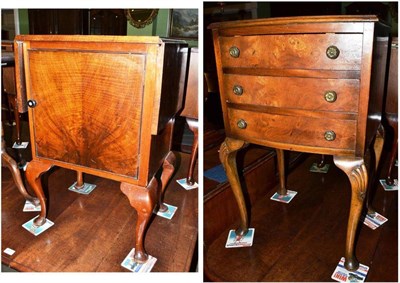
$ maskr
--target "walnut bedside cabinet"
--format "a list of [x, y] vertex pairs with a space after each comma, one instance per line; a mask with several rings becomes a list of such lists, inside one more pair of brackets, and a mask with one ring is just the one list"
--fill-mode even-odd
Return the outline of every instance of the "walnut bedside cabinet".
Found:
[[[143, 245], [145, 232], [154, 208], [158, 205], [161, 209], [166, 209], [162, 203], [163, 192], [174, 170], [175, 157], [170, 148], [175, 114], [181, 109], [187, 62], [187, 44], [183, 41], [162, 39], [158, 37], [108, 36], [98, 36], [22, 35], [15, 38], [16, 72], [19, 112], [25, 112], [28, 106], [32, 153], [32, 161], [27, 165], [26, 178], [40, 200], [42, 210], [34, 222], [37, 227], [46, 223], [46, 202], [41, 183], [40, 176], [54, 165], [77, 171], [79, 180], [83, 172], [121, 182], [121, 190], [128, 198], [131, 206], [137, 210], [138, 216], [135, 233], [135, 252], [134, 259], [138, 262], [145, 262], [148, 258]], [[161, 178], [154, 177], [162, 166]]]
[[[239, 207], [241, 218], [241, 226], [235, 231], [239, 235], [245, 234], [249, 227], [246, 207], [236, 166], [236, 152], [248, 143], [252, 143], [276, 148], [280, 177], [279, 194], [286, 194], [284, 163], [284, 150], [333, 155], [335, 165], [345, 172], [350, 181], [352, 193], [346, 240], [345, 259], [345, 267], [349, 270], [356, 270], [359, 264], [354, 254], [355, 234], [363, 205], [367, 187], [368, 173], [364, 163], [364, 157], [368, 148], [375, 143], [375, 137], [381, 121], [382, 103], [389, 34], [390, 28], [379, 22], [376, 16], [313, 16], [307, 17], [276, 18], [215, 23], [208, 26], [212, 30], [225, 128], [227, 137], [220, 147], [220, 159], [225, 169]], [[381, 149], [377, 148], [377, 161]]]

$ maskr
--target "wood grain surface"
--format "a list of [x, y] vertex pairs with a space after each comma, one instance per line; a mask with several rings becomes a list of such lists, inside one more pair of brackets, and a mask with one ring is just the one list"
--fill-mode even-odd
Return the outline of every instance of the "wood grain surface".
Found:
[[[358, 104], [359, 80], [351, 79], [343, 79], [339, 80], [335, 79], [301, 78], [291, 77], [269, 76], [253, 76], [247, 75], [225, 74], [223, 90], [228, 103], [252, 104], [277, 107], [311, 110], [346, 112], [358, 112]], [[326, 101], [324, 96], [327, 91], [335, 91], [337, 95], [337, 100], [331, 103]], [[234, 86], [241, 86], [244, 92], [240, 95], [236, 95], [233, 91]]]
[[[306, 117], [300, 117], [293, 115], [280, 115], [265, 113], [258, 113], [235, 109], [229, 109], [228, 114], [230, 126], [229, 130], [229, 134], [251, 140], [259, 140], [316, 147], [343, 149], [354, 150], [355, 146], [355, 138], [356, 122], [352, 120], [319, 119]], [[324, 137], [325, 131], [334, 131], [336, 135], [336, 139], [332, 141], [327, 141]], [[238, 128], [237, 123], [240, 119], [244, 119], [248, 126], [244, 129]]]
[[[276, 69], [316, 69], [339, 70], [360, 70], [362, 38], [362, 34], [312, 34], [288, 35], [269, 35], [253, 36], [231, 37], [220, 37], [222, 67], [262, 67]], [[335, 46], [340, 50], [340, 54], [338, 58], [334, 60], [330, 59], [326, 56], [326, 49], [330, 46]], [[238, 58], [230, 57], [229, 50], [233, 45], [240, 49], [240, 54]]]
[[[49, 50], [39, 51], [34, 50], [29, 52], [30, 79], [31, 83], [30, 90], [32, 99], [36, 101], [37, 105], [32, 112], [35, 129], [35, 144], [37, 156], [93, 168], [133, 177], [137, 177], [138, 171], [138, 157], [140, 145], [141, 122], [143, 87], [143, 76], [145, 60], [145, 56], [133, 54], [113, 54], [86, 52], [53, 51]], [[113, 75], [118, 72], [118, 76]]]
[[[86, 175], [85, 181], [98, 187], [89, 195], [79, 194], [68, 190], [68, 186], [77, 180], [75, 171], [60, 168], [53, 171], [43, 177], [49, 190], [49, 205], [48, 218], [56, 224], [37, 238], [24, 229], [21, 225], [36, 215], [31, 212], [22, 212], [24, 198], [18, 193], [8, 169], [4, 168], [2, 172], [2, 243], [3, 251], [6, 247], [13, 248], [16, 252], [12, 257], [2, 252], [2, 263], [20, 271], [63, 272], [129, 272], [119, 265], [130, 250], [134, 247], [133, 228], [137, 220], [137, 215], [131, 207], [128, 200], [119, 189], [119, 183], [91, 175]], [[157, 261], [153, 269], [154, 272], [185, 272], [190, 270], [192, 261], [196, 262], [197, 258], [193, 256], [196, 249], [198, 214], [198, 190], [187, 191], [178, 185], [176, 180], [185, 177], [189, 159], [189, 154], [176, 153], [178, 169], [166, 189], [164, 202], [179, 207], [172, 220], [153, 216], [144, 243], [149, 254], [156, 257]]]

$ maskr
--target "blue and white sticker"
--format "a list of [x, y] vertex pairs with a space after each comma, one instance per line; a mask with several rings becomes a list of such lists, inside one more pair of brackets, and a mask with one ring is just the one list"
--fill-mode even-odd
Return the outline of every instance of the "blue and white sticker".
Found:
[[83, 188], [77, 189], [75, 188], [76, 182], [68, 188], [68, 190], [82, 194], [88, 195], [89, 194], [96, 188], [96, 185], [87, 183], [84, 183]]
[[331, 164], [326, 164], [322, 167], [318, 167], [318, 164], [317, 163], [313, 163], [311, 167], [310, 168], [310, 172], [319, 173], [327, 173], [329, 171], [330, 165]]
[[296, 191], [287, 190], [287, 194], [283, 195], [276, 193], [269, 199], [276, 201], [284, 203], [288, 203], [294, 198], [297, 193]]
[[182, 178], [184, 179], [180, 179], [176, 180], [178, 184], [184, 188], [186, 190], [190, 190], [198, 188], [198, 185], [195, 181], [193, 185], [189, 185], [186, 178]]
[[374, 230], [376, 229], [389, 220], [385, 217], [376, 212], [372, 215], [367, 214], [364, 219], [363, 222], [365, 225]]
[[6, 248], [3, 252], [8, 255], [12, 256], [15, 252], [16, 251], [10, 248]]
[[225, 248], [235, 248], [246, 247], [250, 247], [253, 245], [253, 241], [255, 232], [255, 228], [249, 228], [247, 233], [244, 235], [237, 235], [234, 230], [230, 230], [228, 234], [227, 242], [226, 243]]
[[48, 219], [46, 217], [46, 222], [42, 225], [41, 226], [37, 226], [34, 224], [34, 220], [40, 216], [37, 216], [22, 225], [23, 229], [24, 228], [34, 235], [37, 236], [45, 231], [55, 224], [54, 223]]
[[20, 142], [22, 143], [18, 145], [16, 142], [15, 142], [12, 147], [12, 148], [17, 149], [26, 149], [29, 143], [30, 142]]
[[159, 216], [168, 219], [172, 219], [177, 209], [177, 207], [175, 206], [164, 203], [164, 204], [168, 209], [168, 210], [164, 212], [158, 211], [154, 213]]
[[125, 258], [121, 264], [121, 266], [133, 272], [138, 273], [143, 273], [150, 272], [154, 266], [157, 260], [158, 259], [150, 255], [148, 255], [148, 260], [144, 263], [138, 263], [134, 261], [134, 256], [135, 248], [133, 248]]
[[23, 212], [36, 212], [41, 211], [41, 206], [39, 203], [37, 206], [33, 204], [33, 203], [28, 200], [26, 200], [24, 205]]
[[393, 179], [394, 183], [393, 185], [389, 185], [387, 184], [385, 179], [381, 179], [379, 180], [385, 191], [397, 191], [398, 189], [398, 179]]
[[365, 265], [361, 264], [360, 264], [358, 269], [355, 271], [349, 271], [344, 267], [345, 259], [346, 258], [342, 257], [337, 266], [334, 272], [331, 277], [332, 279], [337, 281], [340, 282], [364, 282], [368, 273], [369, 267]]

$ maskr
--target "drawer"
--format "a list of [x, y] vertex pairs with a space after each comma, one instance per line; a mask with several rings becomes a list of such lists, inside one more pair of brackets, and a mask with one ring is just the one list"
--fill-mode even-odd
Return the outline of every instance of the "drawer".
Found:
[[327, 79], [305, 78], [281, 77], [255, 76], [226, 74], [223, 78], [224, 95], [226, 100], [233, 103], [244, 104], [250, 104], [266, 106], [293, 108], [308, 110], [358, 112], [359, 92], [359, 80], [351, 79]]
[[[293, 116], [262, 113], [228, 108], [229, 130], [228, 135], [247, 141], [253, 142], [262, 140], [263, 141], [306, 146], [317, 147], [354, 150], [355, 146], [356, 120], [349, 120], [327, 119]], [[325, 139], [325, 133], [332, 130], [335, 134], [334, 140], [329, 141]], [[239, 128], [238, 123], [240, 120], [244, 120], [246, 125], [245, 128]]]
[[[335, 34], [300, 34], [278, 35], [246, 36], [224, 37], [220, 37], [222, 67], [242, 67], [280, 69], [310, 69], [333, 70], [360, 70], [362, 46], [362, 34]], [[329, 54], [333, 55], [338, 54], [338, 58], [328, 58], [327, 51], [331, 46]], [[333, 47], [337, 48], [336, 53]]]

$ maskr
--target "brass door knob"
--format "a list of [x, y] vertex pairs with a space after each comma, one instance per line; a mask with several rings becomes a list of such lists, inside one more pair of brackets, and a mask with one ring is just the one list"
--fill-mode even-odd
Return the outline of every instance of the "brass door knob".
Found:
[[327, 141], [331, 141], [335, 140], [336, 136], [335, 132], [333, 131], [326, 131], [324, 135], [324, 136]]
[[243, 129], [245, 129], [247, 126], [247, 124], [245, 120], [241, 119], [237, 122], [237, 124], [238, 128]]
[[326, 93], [325, 91], [324, 97], [327, 102], [332, 103], [336, 101], [337, 99], [337, 93], [334, 91], [327, 91]]
[[234, 94], [239, 96], [243, 94], [243, 87], [239, 85], [234, 85], [233, 90]]
[[28, 100], [27, 103], [28, 107], [32, 108], [36, 107], [37, 103], [35, 100]]
[[240, 51], [238, 47], [234, 46], [232, 46], [229, 50], [229, 52], [230, 56], [234, 58], [238, 58], [240, 54]]
[[340, 51], [336, 46], [329, 46], [326, 51], [326, 53], [327, 57], [331, 59], [335, 59], [339, 57]]

